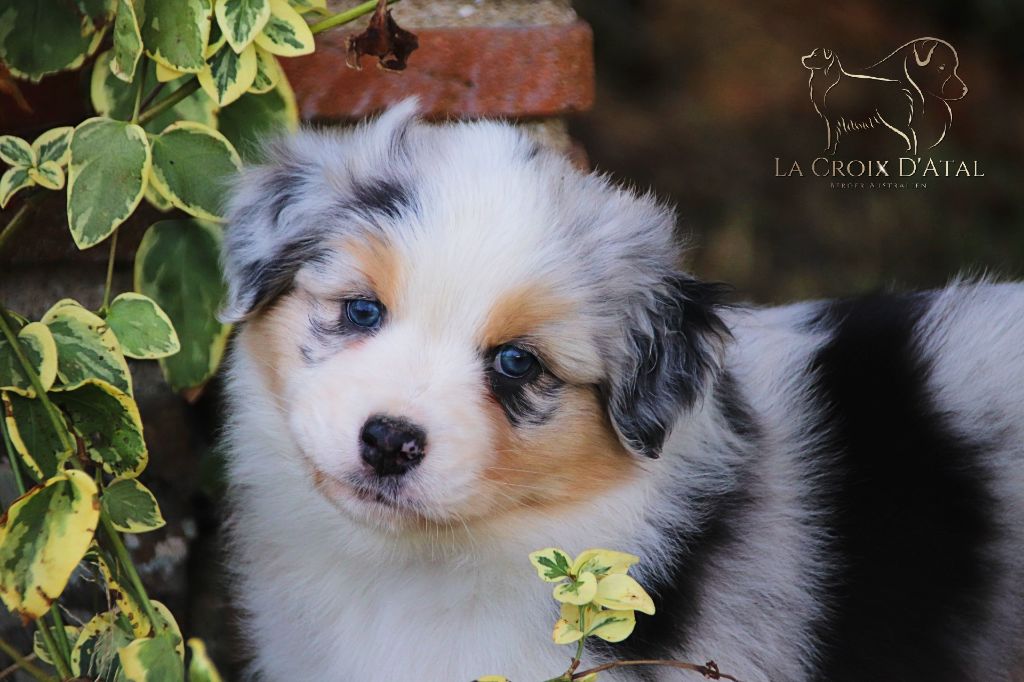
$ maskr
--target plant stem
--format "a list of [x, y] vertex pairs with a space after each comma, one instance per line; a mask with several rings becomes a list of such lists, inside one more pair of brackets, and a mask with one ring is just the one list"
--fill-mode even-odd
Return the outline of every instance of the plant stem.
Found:
[[145, 111], [163, 89], [167, 83], [159, 82], [142, 101], [140, 107], [140, 111]]
[[63, 681], [72, 677], [67, 663], [64, 659], [59, 648], [54, 640], [49, 628], [42, 617], [36, 620], [37, 628], [52, 659], [55, 668]]
[[12, 659], [16, 665], [27, 673], [32, 677], [39, 682], [57, 682], [54, 678], [32, 663], [25, 657], [20, 654], [14, 647], [0, 637], [0, 650]]
[[19, 495], [24, 495], [26, 491], [18, 460], [18, 456], [14, 448], [6, 427], [6, 419], [0, 417], [0, 433], [3, 439], [5, 448], [15, 480]]
[[100, 520], [114, 550], [115, 554], [126, 573], [131, 584], [154, 630], [158, 631], [162, 629], [160, 625], [163, 621], [159, 620], [130, 556], [120, 536], [114, 527], [105, 510], [101, 509]]
[[137, 123], [142, 125], [148, 122], [166, 110], [180, 102], [198, 90], [200, 86], [198, 79], [194, 77], [192, 79], [184, 83], [166, 97], [153, 105], [141, 113], [138, 117]]
[[0, 233], [0, 253], [2, 253], [7, 243], [14, 235], [25, 223], [29, 213], [34, 209], [44, 196], [44, 192], [39, 192], [26, 198], [18, 210]]
[[65, 630], [63, 621], [57, 604], [55, 601], [50, 608], [50, 612], [54, 622], [54, 637], [65, 661], [70, 665], [72, 649]]
[[135, 92], [133, 108], [132, 112], [131, 123], [137, 123], [139, 116], [142, 97], [142, 91], [145, 78], [144, 74], [138, 74], [139, 80], [135, 88]]
[[737, 678], [719, 671], [717, 665], [712, 661], [702, 665], [672, 660], [654, 659], [634, 660], [615, 661], [607, 663], [582, 671], [573, 674], [571, 679], [575, 680], [596, 673], [621, 667], [634, 666], [665, 666], [699, 673], [708, 679], [717, 680], [728, 680], [732, 682], [740, 682]]
[[[334, 27], [348, 23], [358, 18], [375, 10], [378, 4], [378, 0], [370, 0], [348, 10], [338, 13], [310, 26], [312, 33], [317, 34]], [[392, 4], [399, 0], [388, 0], [388, 4]]]
[[112, 286], [112, 282], [114, 270], [117, 241], [119, 229], [115, 228], [112, 234], [109, 253], [103, 297], [100, 312], [101, 316], [105, 317], [109, 309], [109, 303]]

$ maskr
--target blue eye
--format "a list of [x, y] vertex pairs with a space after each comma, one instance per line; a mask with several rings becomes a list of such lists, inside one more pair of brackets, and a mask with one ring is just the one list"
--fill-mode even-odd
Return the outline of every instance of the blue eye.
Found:
[[499, 348], [494, 360], [494, 369], [504, 376], [517, 379], [525, 377], [539, 365], [536, 357], [527, 351], [514, 345], [506, 345]]
[[356, 299], [346, 302], [346, 315], [349, 321], [356, 326], [371, 329], [379, 326], [384, 314], [384, 306], [378, 301], [363, 299]]

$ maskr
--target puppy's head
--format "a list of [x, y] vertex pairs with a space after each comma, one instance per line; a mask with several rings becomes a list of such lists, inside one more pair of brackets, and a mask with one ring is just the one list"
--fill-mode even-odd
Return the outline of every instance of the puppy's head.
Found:
[[616, 187], [600, 176], [581, 174], [557, 154], [542, 150], [513, 127], [492, 122], [431, 126], [415, 120], [413, 104], [405, 103], [351, 132], [305, 132], [276, 144], [266, 164], [246, 171], [232, 199], [224, 260], [230, 290], [224, 318], [244, 322], [238, 343], [277, 402], [313, 487], [348, 514], [386, 526], [458, 522], [590, 499], [636, 475], [642, 463], [659, 456], [674, 423], [699, 402], [715, 372], [726, 333], [716, 312], [718, 290], [679, 272], [673, 212], [649, 197]]
[[811, 53], [802, 57], [801, 62], [804, 67], [812, 71], [824, 69], [827, 74], [837, 60], [835, 54], [830, 50], [823, 48], [815, 48]]
[[907, 73], [922, 90], [945, 100], [959, 100], [967, 94], [967, 86], [957, 73], [959, 64], [956, 50], [948, 42], [935, 38], [924, 38], [913, 41], [909, 45], [912, 55], [906, 61]]

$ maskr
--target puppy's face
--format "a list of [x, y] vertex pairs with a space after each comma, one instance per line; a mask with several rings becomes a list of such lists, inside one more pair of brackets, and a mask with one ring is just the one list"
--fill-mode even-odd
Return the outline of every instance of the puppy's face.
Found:
[[432, 128], [415, 121], [401, 108], [347, 136], [305, 134], [285, 144], [267, 166], [251, 171], [235, 197], [225, 256], [231, 292], [227, 316], [247, 319], [239, 343], [277, 403], [311, 487], [348, 515], [389, 528], [458, 523], [599, 498], [602, 491], [629, 480], [648, 457], [657, 455], [672, 424], [696, 400], [714, 366], [722, 332], [707, 287], [674, 272], [671, 215], [649, 199], [637, 197], [577, 171], [505, 126], [479, 124]]
[[816, 48], [809, 54], [802, 57], [801, 61], [804, 67], [810, 70], [829, 69], [834, 63], [836, 58], [832, 51], [824, 48]]
[[922, 90], [942, 99], [949, 100], [959, 100], [967, 94], [967, 86], [957, 73], [959, 63], [957, 54], [954, 48], [944, 41], [936, 39], [921, 39], [912, 43], [913, 58], [907, 60], [908, 73]]

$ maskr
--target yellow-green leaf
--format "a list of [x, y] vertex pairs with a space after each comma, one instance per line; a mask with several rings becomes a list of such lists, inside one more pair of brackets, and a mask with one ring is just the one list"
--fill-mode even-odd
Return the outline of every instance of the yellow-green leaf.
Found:
[[510, 682], [506, 677], [499, 675], [484, 675], [486, 676], [479, 677], [474, 680], [474, 682]]
[[24, 140], [19, 137], [11, 135], [2, 135], [0, 138], [0, 160], [14, 167], [30, 167], [35, 165], [37, 161], [37, 156], [31, 146]]
[[[16, 333], [20, 349], [39, 378], [44, 389], [49, 390], [56, 378], [58, 362], [57, 346], [50, 329], [43, 324], [37, 322], [26, 325]], [[4, 336], [0, 335], [0, 390], [10, 391], [28, 397], [35, 397], [35, 391], [28, 376], [10, 344]]]
[[631, 610], [601, 610], [588, 618], [586, 636], [596, 636], [608, 642], [618, 642], [627, 638], [632, 632], [635, 627], [635, 613]]
[[[37, 628], [33, 633], [33, 653], [41, 660], [52, 665], [53, 661], [50, 656], [39, 628], [44, 626], [41, 622], [37, 624]], [[81, 628], [75, 626], [65, 625], [64, 628], [65, 636], [69, 642], [75, 642], [80, 633]], [[49, 627], [50, 634], [56, 637], [57, 630], [53, 627]]]
[[76, 128], [72, 138], [67, 199], [68, 221], [74, 241], [81, 250], [102, 242], [132, 213], [142, 198], [151, 163], [151, 151], [143, 128], [136, 125], [101, 117], [86, 120]]
[[255, 38], [263, 28], [271, 14], [269, 0], [215, 0], [215, 12], [218, 23], [227, 41], [237, 54], [242, 52]]
[[603, 549], [589, 549], [578, 555], [573, 563], [571, 572], [576, 575], [589, 571], [599, 578], [611, 574], [625, 573], [633, 565], [639, 563], [639, 557], [628, 553]]
[[157, 62], [155, 71], [158, 82], [164, 83], [169, 82], [182, 77], [187, 74], [184, 72], [176, 70]]
[[77, 676], [114, 682], [121, 680], [118, 650], [129, 644], [133, 640], [133, 636], [125, 631], [118, 625], [116, 613], [111, 611], [96, 615], [84, 625], [74, 645], [71, 657], [72, 673]]
[[117, 479], [106, 487], [101, 498], [101, 502], [115, 528], [125, 533], [141, 533], [157, 529], [165, 525], [165, 521], [161, 514], [157, 501], [151, 492], [136, 479]]
[[96, 485], [87, 473], [77, 471], [66, 471], [17, 499], [8, 509], [4, 523], [0, 530], [0, 597], [9, 609], [27, 620], [39, 618], [62, 593], [72, 572], [84, 555], [93, 539], [99, 513]]
[[198, 72], [204, 68], [204, 52], [209, 38], [210, 28], [209, 6], [202, 0], [147, 0], [136, 8], [146, 53], [158, 63], [180, 72]]
[[111, 69], [115, 76], [128, 83], [133, 80], [143, 49], [140, 25], [136, 14], [133, 0], [118, 0], [118, 7], [114, 27], [114, 37], [113, 59], [111, 63]]
[[125, 355], [137, 359], [156, 359], [172, 355], [180, 350], [180, 342], [170, 320], [160, 307], [150, 298], [133, 292], [125, 292], [116, 297], [112, 303], [106, 319], [116, 336]]
[[241, 162], [235, 149], [225, 137], [211, 128], [195, 122], [181, 121], [170, 126], [153, 140], [152, 179], [162, 193], [176, 206], [198, 217], [219, 220], [224, 194], [230, 179], [241, 169]]
[[24, 397], [4, 391], [2, 395], [8, 434], [14, 447], [24, 462], [39, 480], [44, 480], [54, 475], [60, 470], [61, 466], [73, 453], [73, 440], [69, 437], [63, 439], [57, 431], [42, 401]]
[[42, 162], [39, 166], [29, 168], [29, 176], [39, 185], [47, 189], [56, 190], [63, 188], [65, 181], [65, 175], [63, 169], [54, 161]]
[[129, 395], [102, 381], [93, 380], [72, 390], [55, 390], [50, 393], [51, 398], [69, 418], [75, 431], [82, 440], [91, 459], [99, 463], [108, 474], [120, 477], [135, 477], [144, 469], [148, 461], [148, 452], [143, 436], [143, 427], [136, 403]]
[[16, 193], [24, 189], [36, 185], [35, 181], [30, 177], [29, 168], [23, 167], [13, 167], [6, 170], [0, 180], [0, 209], [5, 208], [6, 206]]
[[154, 600], [150, 600], [158, 621], [157, 630], [169, 635], [176, 651], [179, 657], [184, 661], [185, 651], [185, 643], [179, 626], [169, 608], [161, 602]]
[[131, 626], [134, 638], [145, 637], [152, 631], [152, 625], [146, 618], [142, 607], [133, 595], [123, 587], [119, 576], [115, 574], [103, 558], [96, 556], [95, 560], [105, 581], [108, 598], [108, 604], [111, 599], [117, 606], [119, 614], [123, 616]]
[[655, 607], [652, 599], [638, 582], [630, 576], [623, 574], [615, 574], [604, 577], [597, 585], [596, 594], [593, 599], [594, 603], [610, 609], [623, 610], [637, 610], [650, 615], [655, 614]]
[[191, 658], [188, 673], [188, 678], [189, 682], [222, 682], [222, 678], [209, 657], [204, 643], [200, 639], [194, 638], [190, 638], [187, 643], [191, 653]]
[[275, 88], [281, 76], [281, 70], [276, 57], [262, 48], [256, 47], [257, 67], [256, 75], [252, 84], [248, 91], [252, 93], [261, 94], [269, 92]]
[[119, 651], [120, 660], [125, 679], [129, 682], [183, 682], [184, 678], [183, 662], [175, 650], [172, 637], [166, 633], [152, 638], [136, 640]]
[[0, 60], [15, 76], [37, 81], [47, 74], [78, 68], [88, 56], [94, 52], [103, 37], [104, 29], [93, 20], [103, 17], [90, 17], [72, 2], [11, 0], [0, 0]]
[[546, 548], [529, 554], [529, 559], [537, 571], [540, 578], [546, 582], [560, 582], [570, 576], [571, 561], [569, 556], [561, 550], [556, 548]]
[[70, 155], [70, 143], [74, 128], [70, 126], [66, 126], [51, 129], [39, 135], [31, 145], [39, 164], [49, 161], [53, 161], [61, 166], [67, 165]]
[[575, 625], [564, 619], [559, 619], [555, 624], [552, 635], [553, 641], [557, 644], [568, 644], [577, 641], [583, 637], [584, 633], [578, 629]]
[[295, 8], [288, 4], [287, 0], [270, 0], [271, 15], [262, 31], [255, 39], [257, 45], [276, 55], [288, 57], [293, 57], [312, 53], [315, 48], [313, 35], [308, 25]]
[[592, 601], [599, 588], [596, 577], [591, 573], [582, 573], [576, 579], [556, 585], [553, 589], [553, 595], [556, 601], [569, 604], [578, 605], [586, 604]]
[[57, 349], [57, 373], [66, 388], [74, 388], [93, 379], [99, 379], [129, 394], [132, 390], [131, 376], [116, 335], [105, 321], [76, 303], [65, 299], [54, 305], [43, 317], [42, 321], [53, 335]]
[[198, 75], [200, 84], [206, 93], [221, 106], [225, 106], [236, 100], [252, 86], [257, 73], [256, 47], [252, 44], [238, 55], [229, 45], [225, 45], [208, 59], [207, 66]]
[[180, 340], [181, 351], [159, 361], [168, 381], [176, 391], [203, 385], [213, 374], [219, 365], [230, 328], [217, 320], [216, 315], [225, 293], [219, 262], [221, 234], [218, 227], [201, 221], [183, 220], [169, 220], [156, 223], [145, 234], [136, 255], [135, 266], [135, 289], [153, 299], [165, 312], [171, 320]]

